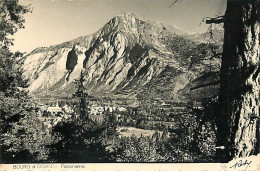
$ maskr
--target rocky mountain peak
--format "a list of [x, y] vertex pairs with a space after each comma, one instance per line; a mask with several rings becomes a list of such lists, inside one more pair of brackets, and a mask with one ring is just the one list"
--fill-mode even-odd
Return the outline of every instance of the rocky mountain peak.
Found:
[[[194, 44], [182, 37], [177, 37], [176, 34], [170, 33], [162, 24], [158, 24], [140, 19], [135, 15], [131, 13], [122, 13], [113, 18], [94, 34], [86, 36], [82, 36], [70, 41], [57, 45], [44, 48], [39, 48], [27, 55], [24, 61], [24, 76], [30, 80], [30, 85], [29, 90], [34, 93], [41, 94], [57, 94], [65, 96], [74, 92], [74, 80], [78, 78], [81, 71], [84, 71], [86, 81], [85, 83], [87, 88], [91, 94], [114, 93], [125, 90], [126, 91], [143, 87], [156, 78], [158, 79], [166, 67], [170, 66], [172, 73], [172, 77], [177, 77], [175, 73], [181, 74], [186, 71], [185, 67], [180, 67], [182, 63], [188, 62], [190, 56], [180, 57], [183, 53], [180, 49], [184, 48], [189, 49]], [[176, 84], [173, 88], [175, 93], [182, 87], [175, 80]], [[178, 79], [186, 83], [191, 78]], [[162, 82], [166, 81], [162, 79]]]
[[140, 19], [135, 14], [131, 13], [122, 12], [122, 13], [116, 16], [109, 21], [102, 29], [102, 30], [109, 31], [117, 31], [124, 32], [129, 34], [132, 33], [136, 33], [136, 28], [137, 30], [139, 26], [140, 28], [140, 24], [145, 24], [145, 22]]
[[116, 16], [117, 17], [127, 19], [134, 18], [138, 19], [136, 18], [141, 18], [139, 17], [133, 13], [129, 12], [122, 12], [122, 13]]

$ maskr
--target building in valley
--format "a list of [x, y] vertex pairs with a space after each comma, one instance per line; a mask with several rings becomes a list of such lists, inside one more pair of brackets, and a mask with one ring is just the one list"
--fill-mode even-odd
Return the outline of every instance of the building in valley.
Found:
[[47, 111], [51, 113], [51, 115], [55, 115], [62, 114], [63, 113], [62, 108], [60, 108], [57, 102], [56, 106], [52, 107], [48, 107], [47, 110]]

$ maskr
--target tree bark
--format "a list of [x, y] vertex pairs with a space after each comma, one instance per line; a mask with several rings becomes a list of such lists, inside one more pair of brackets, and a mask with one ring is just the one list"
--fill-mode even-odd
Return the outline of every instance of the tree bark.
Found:
[[220, 86], [219, 97], [220, 109], [217, 115], [217, 146], [224, 146], [225, 150], [217, 149], [217, 156], [223, 160], [220, 161], [228, 161], [235, 158], [248, 156], [255, 153], [257, 139], [256, 138], [257, 121], [259, 118], [259, 84], [260, 80], [259, 75], [260, 65], [259, 61], [260, 51], [259, 34], [260, 12], [260, 0], [227, 0], [227, 7], [224, 19], [224, 29], [225, 29], [223, 50], [221, 71], [220, 80]]

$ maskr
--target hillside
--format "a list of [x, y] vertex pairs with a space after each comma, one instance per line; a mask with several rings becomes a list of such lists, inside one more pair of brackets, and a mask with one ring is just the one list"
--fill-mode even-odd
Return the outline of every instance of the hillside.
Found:
[[203, 59], [210, 58], [211, 54], [207, 44], [196, 41], [192, 37], [182, 36], [175, 33], [173, 28], [168, 29], [162, 24], [157, 24], [153, 22], [140, 19], [133, 14], [123, 13], [112, 19], [94, 34], [80, 37], [70, 41], [54, 46], [37, 48], [27, 55], [24, 60], [24, 76], [30, 80], [30, 85], [29, 90], [32, 94], [43, 95], [71, 95], [74, 91], [74, 80], [78, 78], [80, 71], [84, 71], [86, 80], [85, 84], [91, 95], [113, 94], [123, 94], [146, 98], [148, 94], [151, 95], [172, 98], [177, 97], [176, 94], [187, 85], [212, 67], [218, 70], [219, 62], [219, 58], [212, 61]]

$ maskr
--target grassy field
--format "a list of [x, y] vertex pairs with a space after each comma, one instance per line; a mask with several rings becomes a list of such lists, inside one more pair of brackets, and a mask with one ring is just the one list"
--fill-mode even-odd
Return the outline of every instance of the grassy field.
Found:
[[[151, 137], [155, 132], [155, 130], [149, 130], [141, 129], [133, 127], [120, 127], [119, 126], [118, 131], [120, 135], [120, 136], [125, 137], [129, 137], [133, 135], [137, 136], [135, 137], [140, 137], [141, 135], [146, 136], [147, 136]], [[160, 130], [159, 133], [161, 134]]]

